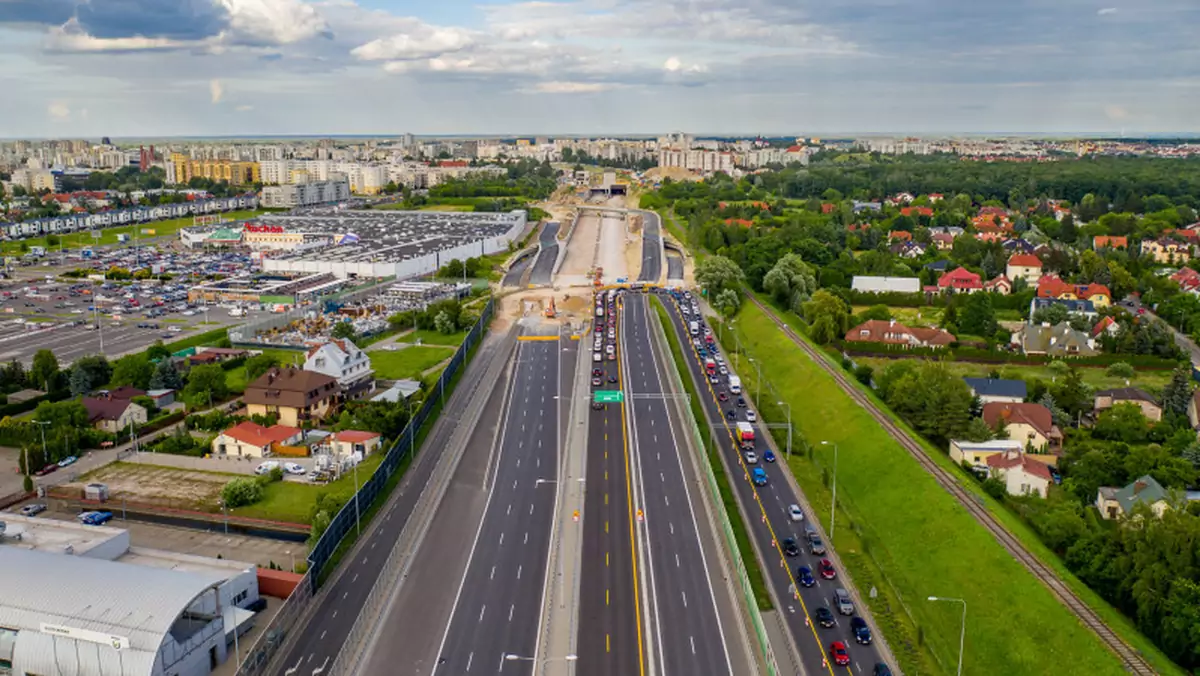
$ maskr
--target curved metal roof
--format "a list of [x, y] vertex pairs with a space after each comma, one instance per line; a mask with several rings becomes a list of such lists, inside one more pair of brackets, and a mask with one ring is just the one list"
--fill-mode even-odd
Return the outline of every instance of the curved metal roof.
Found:
[[0, 617], [0, 625], [19, 630], [39, 632], [42, 622], [127, 637], [132, 649], [156, 653], [173, 624], [196, 598], [226, 578], [216, 574], [186, 573], [71, 555], [40, 552], [0, 544]]

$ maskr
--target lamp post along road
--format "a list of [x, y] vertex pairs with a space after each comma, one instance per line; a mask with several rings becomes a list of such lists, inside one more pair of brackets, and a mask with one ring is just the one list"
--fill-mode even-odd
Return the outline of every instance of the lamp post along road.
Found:
[[960, 635], [960, 643], [958, 663], [957, 676], [961, 676], [965, 643], [965, 634], [967, 605], [965, 600], [958, 598], [931, 596], [927, 600], [933, 602], [947, 602], [960, 603], [963, 605]]
[[789, 458], [792, 445], [792, 428], [791, 409], [790, 404], [781, 400], [777, 402], [778, 405], [786, 407], [787, 413], [787, 447], [786, 451]]
[[821, 441], [821, 445], [832, 445], [834, 449], [834, 460], [832, 482], [831, 517], [830, 524], [830, 534], [829, 534], [831, 545], [833, 541], [835, 526], [836, 502], [836, 477], [837, 469], [838, 447], [836, 442]]

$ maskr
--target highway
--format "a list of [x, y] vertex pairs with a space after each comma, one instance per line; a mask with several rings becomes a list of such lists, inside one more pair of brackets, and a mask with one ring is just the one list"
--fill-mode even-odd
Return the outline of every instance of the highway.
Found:
[[622, 379], [634, 466], [645, 522], [639, 526], [645, 541], [642, 561], [650, 592], [647, 601], [654, 629], [655, 660], [658, 674], [686, 674], [696, 676], [732, 675], [733, 671], [720, 620], [706, 557], [701, 538], [696, 510], [686, 481], [681, 453], [685, 452], [684, 428], [671, 412], [675, 410], [664, 397], [665, 368], [675, 367], [659, 363], [651, 343], [648, 296], [626, 293], [621, 318]]
[[[529, 661], [504, 660], [506, 654], [529, 656], [536, 655], [551, 527], [554, 515], [562, 425], [559, 415], [563, 355], [556, 326], [521, 338], [516, 355], [517, 362], [498, 443], [486, 465], [484, 483], [488, 486], [486, 508], [473, 539], [467, 570], [454, 591], [454, 605], [432, 674], [456, 675], [475, 673], [532, 674], [534, 665]], [[568, 368], [574, 363], [574, 351], [570, 352]]]
[[[850, 616], [838, 614], [834, 596], [835, 589], [844, 588], [854, 592], [831, 545], [811, 513], [805, 513], [802, 521], [793, 521], [789, 515], [788, 506], [801, 503], [786, 476], [786, 463], [762, 461], [748, 465], [734, 438], [735, 421], [745, 422], [752, 398], [751, 392], [742, 393], [748, 406], [740, 408], [736, 403], [739, 395], [729, 392], [728, 377], [717, 375], [717, 383], [710, 382], [684, 317], [669, 294], [660, 292], [660, 297], [667, 306], [675, 334], [681, 340], [690, 370], [699, 388], [701, 400], [718, 444], [724, 449], [721, 455], [754, 539], [765, 560], [763, 570], [802, 662], [800, 666], [808, 676], [818, 676], [823, 673], [870, 674], [876, 664], [884, 661], [878, 644], [857, 645], [850, 627]], [[805, 541], [805, 524], [814, 526], [828, 550], [823, 556], [812, 555]], [[832, 641], [845, 642], [851, 661], [850, 665], [838, 668], [827, 656]], [[761, 455], [769, 448], [779, 455], [783, 450], [775, 448], [766, 429], [752, 422], [756, 440], [756, 452]], [[822, 606], [832, 609], [836, 625], [825, 629], [816, 620], [816, 610]], [[865, 618], [875, 640], [876, 627], [861, 599], [854, 594], [855, 615]], [[794, 537], [802, 549], [797, 557], [786, 557], [780, 544], [786, 537]], [[829, 581], [820, 577], [818, 563], [823, 557], [832, 562], [838, 578]], [[814, 581], [811, 587], [797, 586], [797, 569], [801, 566], [810, 567]], [[751, 467], [762, 468], [767, 476], [767, 486], [756, 487], [749, 479]], [[777, 650], [777, 656], [785, 672], [788, 659]], [[732, 363], [727, 363], [730, 375], [735, 375]], [[733, 411], [734, 421], [727, 418], [727, 411]], [[799, 600], [793, 596], [796, 588], [800, 590]], [[704, 343], [702, 325], [698, 339]], [[728, 399], [723, 402], [718, 399], [722, 394]], [[688, 320], [698, 317], [693, 312]]]
[[551, 281], [553, 268], [559, 252], [559, 244], [557, 237], [560, 228], [560, 224], [556, 222], [547, 222], [543, 227], [539, 235], [540, 250], [533, 265], [529, 280], [529, 284], [549, 285]]
[[534, 252], [521, 258], [513, 264], [503, 278], [502, 282], [502, 286], [512, 287], [521, 286], [522, 277], [529, 268], [537, 256], [537, 252]]
[[[577, 675], [582, 676], [642, 676], [646, 673], [645, 638], [642, 633], [640, 597], [637, 582], [629, 453], [625, 435], [624, 411], [620, 403], [610, 403], [597, 410], [593, 408], [588, 426], [586, 470], [586, 490], [583, 514], [582, 564], [577, 652]], [[582, 349], [589, 349], [596, 336], [603, 336], [604, 343], [614, 345], [615, 358], [591, 363], [599, 372], [603, 390], [620, 390], [620, 351], [617, 347], [616, 302], [605, 307], [604, 317], [596, 322], [601, 331], [584, 335]]]
[[287, 644], [288, 652], [282, 659], [280, 674], [295, 667], [294, 673], [310, 673], [329, 664], [341, 649], [368, 595], [381, 592], [373, 589], [388, 555], [403, 529], [414, 507], [454, 429], [454, 422], [447, 414], [460, 410], [478, 387], [492, 385], [481, 381], [489, 363], [503, 342], [497, 337], [488, 335], [484, 340], [446, 404], [441, 418], [434, 426], [413, 463], [379, 512], [379, 517], [342, 562], [343, 570], [329, 579], [314, 602], [318, 604], [307, 625], [296, 628], [296, 637]]
[[660, 229], [661, 225], [659, 215], [652, 211], [639, 211], [630, 213], [640, 213], [643, 217], [643, 244], [642, 263], [638, 281], [649, 282], [657, 282], [661, 274], [663, 249]]
[[680, 254], [670, 249], [666, 249], [666, 254], [668, 269], [667, 279], [671, 281], [684, 281], [684, 260]]

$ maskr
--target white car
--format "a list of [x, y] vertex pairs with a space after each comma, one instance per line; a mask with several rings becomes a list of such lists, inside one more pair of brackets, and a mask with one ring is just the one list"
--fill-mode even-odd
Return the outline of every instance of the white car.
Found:
[[255, 474], [260, 475], [264, 475], [269, 473], [273, 470], [280, 467], [280, 462], [271, 460], [273, 461], [266, 461], [258, 465], [255, 470]]
[[801, 509], [797, 504], [791, 504], [788, 508], [788, 513], [791, 521], [795, 522], [802, 521], [804, 517], [803, 511]]
[[745, 461], [748, 464], [753, 465], [758, 463], [758, 458], [757, 454], [753, 451], [747, 451], [744, 453]]
[[183, 312], [182, 311], [182, 316], [194, 316], [198, 313], [197, 312], [193, 310], [187, 310]]
[[600, 352], [598, 351], [593, 353], [593, 361], [595, 362], [599, 362], [602, 360], [602, 356]]
[[307, 473], [304, 467], [297, 463], [291, 462], [287, 462], [282, 465], [284, 470], [287, 474], [298, 475], [303, 475]]
[[757, 418], [756, 413], [752, 410], [746, 410], [746, 422], [756, 422]]

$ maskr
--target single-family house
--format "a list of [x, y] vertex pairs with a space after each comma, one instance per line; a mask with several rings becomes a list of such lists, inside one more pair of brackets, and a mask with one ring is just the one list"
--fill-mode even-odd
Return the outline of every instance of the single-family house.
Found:
[[118, 434], [132, 426], [137, 426], [147, 423], [147, 412], [145, 408], [127, 399], [105, 397], [83, 397], [82, 403], [87, 411], [89, 424], [101, 431]]
[[949, 293], [973, 293], [983, 289], [981, 276], [962, 267], [958, 267], [940, 276], [938, 283], [939, 290]]
[[949, 456], [954, 462], [961, 465], [964, 461], [969, 465], [980, 468], [986, 468], [986, 460], [990, 456], [1007, 452], [1023, 452], [1023, 443], [1008, 439], [982, 441], [976, 442], [961, 440], [954, 440], [950, 441]]
[[1035, 251], [1035, 245], [1022, 238], [1005, 240], [1002, 245], [1003, 250], [1013, 254], [1018, 253], [1033, 254]]
[[931, 203], [935, 203], [939, 202], [944, 199], [944, 195], [940, 193], [929, 193], [928, 197]]
[[933, 217], [933, 208], [922, 206], [915, 206], [913, 207], [905, 207], [900, 210], [901, 214], [907, 216], [914, 218], [918, 218], [920, 216]]
[[250, 416], [278, 413], [280, 423], [290, 426], [299, 426], [304, 422], [325, 418], [335, 410], [340, 398], [341, 391], [336, 378], [320, 373], [290, 367], [282, 368], [277, 367], [268, 371], [247, 386], [243, 398]]
[[889, 240], [894, 242], [899, 241], [912, 241], [912, 233], [908, 231], [896, 231], [894, 230], [889, 232], [888, 236]]
[[1006, 267], [1006, 276], [1010, 279], [1014, 280], [1021, 278], [1031, 285], [1036, 283], [1038, 279], [1042, 276], [1043, 264], [1036, 256], [1026, 253], [1013, 254], [1008, 260]]
[[1138, 504], [1148, 505], [1155, 515], [1159, 517], [1170, 508], [1169, 494], [1163, 486], [1150, 475], [1144, 475], [1123, 488], [1109, 487], [1100, 487], [1095, 504], [1103, 519], [1114, 519], [1130, 515]]
[[1093, 338], [1098, 338], [1101, 334], [1114, 335], [1119, 332], [1120, 326], [1112, 316], [1106, 316], [1096, 323], [1092, 330], [1092, 334]]
[[1195, 294], [1200, 292], [1200, 272], [1188, 267], [1183, 267], [1168, 277], [1177, 283], [1181, 290]]
[[1096, 415], [1118, 404], [1127, 403], [1137, 405], [1148, 420], [1157, 421], [1162, 420], [1163, 410], [1151, 395], [1136, 387], [1124, 387], [1099, 391], [1094, 394], [1094, 409]]
[[948, 271], [953, 264], [950, 260], [944, 259], [933, 261], [924, 265], [924, 269], [930, 270], [937, 273], [944, 273]]
[[1099, 251], [1105, 249], [1127, 249], [1129, 244], [1126, 236], [1108, 236], [1098, 235], [1093, 237], [1093, 249]]
[[171, 405], [175, 402], [175, 390], [171, 389], [153, 389], [148, 391], [146, 395], [152, 400], [155, 406], [161, 409]]
[[1079, 285], [1070, 284], [1064, 281], [1056, 275], [1044, 275], [1038, 281], [1037, 298], [1055, 298], [1063, 300], [1090, 300], [1096, 308], [1101, 308], [1110, 305], [1112, 301], [1112, 294], [1106, 285], [1094, 283]]
[[1191, 425], [1195, 430], [1200, 431], [1200, 388], [1192, 393], [1189, 403], [1187, 413]]
[[1035, 495], [1045, 498], [1053, 478], [1048, 466], [1026, 453], [1009, 451], [988, 456], [986, 460], [989, 476], [1004, 482], [1008, 495]]
[[292, 446], [299, 444], [304, 435], [300, 428], [278, 424], [266, 427], [247, 420], [223, 431], [212, 441], [212, 453], [214, 457], [269, 457], [275, 445]]
[[993, 429], [1003, 424], [1008, 439], [1020, 442], [1026, 448], [1053, 453], [1059, 453], [1064, 435], [1053, 422], [1050, 411], [1043, 405], [1035, 403], [991, 402], [983, 405], [982, 416], [984, 422]]
[[938, 328], [908, 327], [893, 320], [869, 320], [851, 329], [843, 338], [850, 342], [866, 342], [892, 344], [918, 348], [943, 348], [956, 340], [952, 334]]
[[138, 388], [127, 385], [100, 392], [101, 396], [106, 396], [113, 399], [131, 400], [136, 397], [146, 396], [147, 392]]
[[1038, 310], [1050, 306], [1055, 305], [1064, 307], [1070, 315], [1074, 315], [1079, 314], [1093, 319], [1097, 314], [1096, 309], [1092, 301], [1088, 300], [1049, 298], [1038, 298], [1036, 297], [1031, 299], [1029, 311], [1029, 315], [1031, 319]]
[[948, 233], [931, 233], [931, 241], [936, 248], [943, 251], [952, 249], [954, 244], [955, 236]]
[[1010, 295], [1014, 286], [1012, 282], [1006, 275], [1002, 274], [995, 278], [984, 283], [983, 289], [985, 292], [994, 293], [1001, 295]]
[[337, 379], [345, 399], [356, 399], [367, 395], [374, 390], [374, 372], [368, 355], [347, 339], [336, 339], [309, 349], [303, 366], [304, 370], [324, 374]]
[[862, 202], [856, 200], [852, 202], [852, 209], [854, 213], [859, 213], [863, 211], [873, 211], [877, 213], [882, 211], [883, 205], [879, 202]]
[[964, 377], [964, 381], [970, 388], [973, 394], [978, 397], [983, 404], [996, 403], [1022, 403], [1027, 395], [1027, 386], [1025, 380], [1015, 379], [1000, 379]]
[[1187, 263], [1191, 257], [1191, 244], [1166, 237], [1161, 237], [1157, 239], [1145, 240], [1141, 241], [1141, 252], [1143, 256], [1151, 256], [1157, 263], [1176, 264]]
[[1012, 335], [1012, 343], [1020, 347], [1023, 353], [1029, 355], [1045, 354], [1056, 357], [1087, 357], [1099, 354], [1091, 337], [1084, 333], [1076, 330], [1065, 321], [1051, 327], [1049, 323], [1035, 324], [1023, 324], [1019, 330]]
[[249, 356], [249, 351], [244, 349], [232, 348], [208, 347], [198, 347], [196, 352], [188, 357], [189, 363], [193, 365], [212, 364], [220, 363]]
[[333, 454], [338, 455], [352, 455], [357, 453], [363, 458], [382, 447], [382, 437], [379, 433], [353, 430], [344, 430], [334, 433], [329, 439], [330, 447]]
[[920, 279], [915, 277], [864, 276], [855, 275], [852, 279], [852, 290], [864, 293], [919, 293], [921, 289]]

